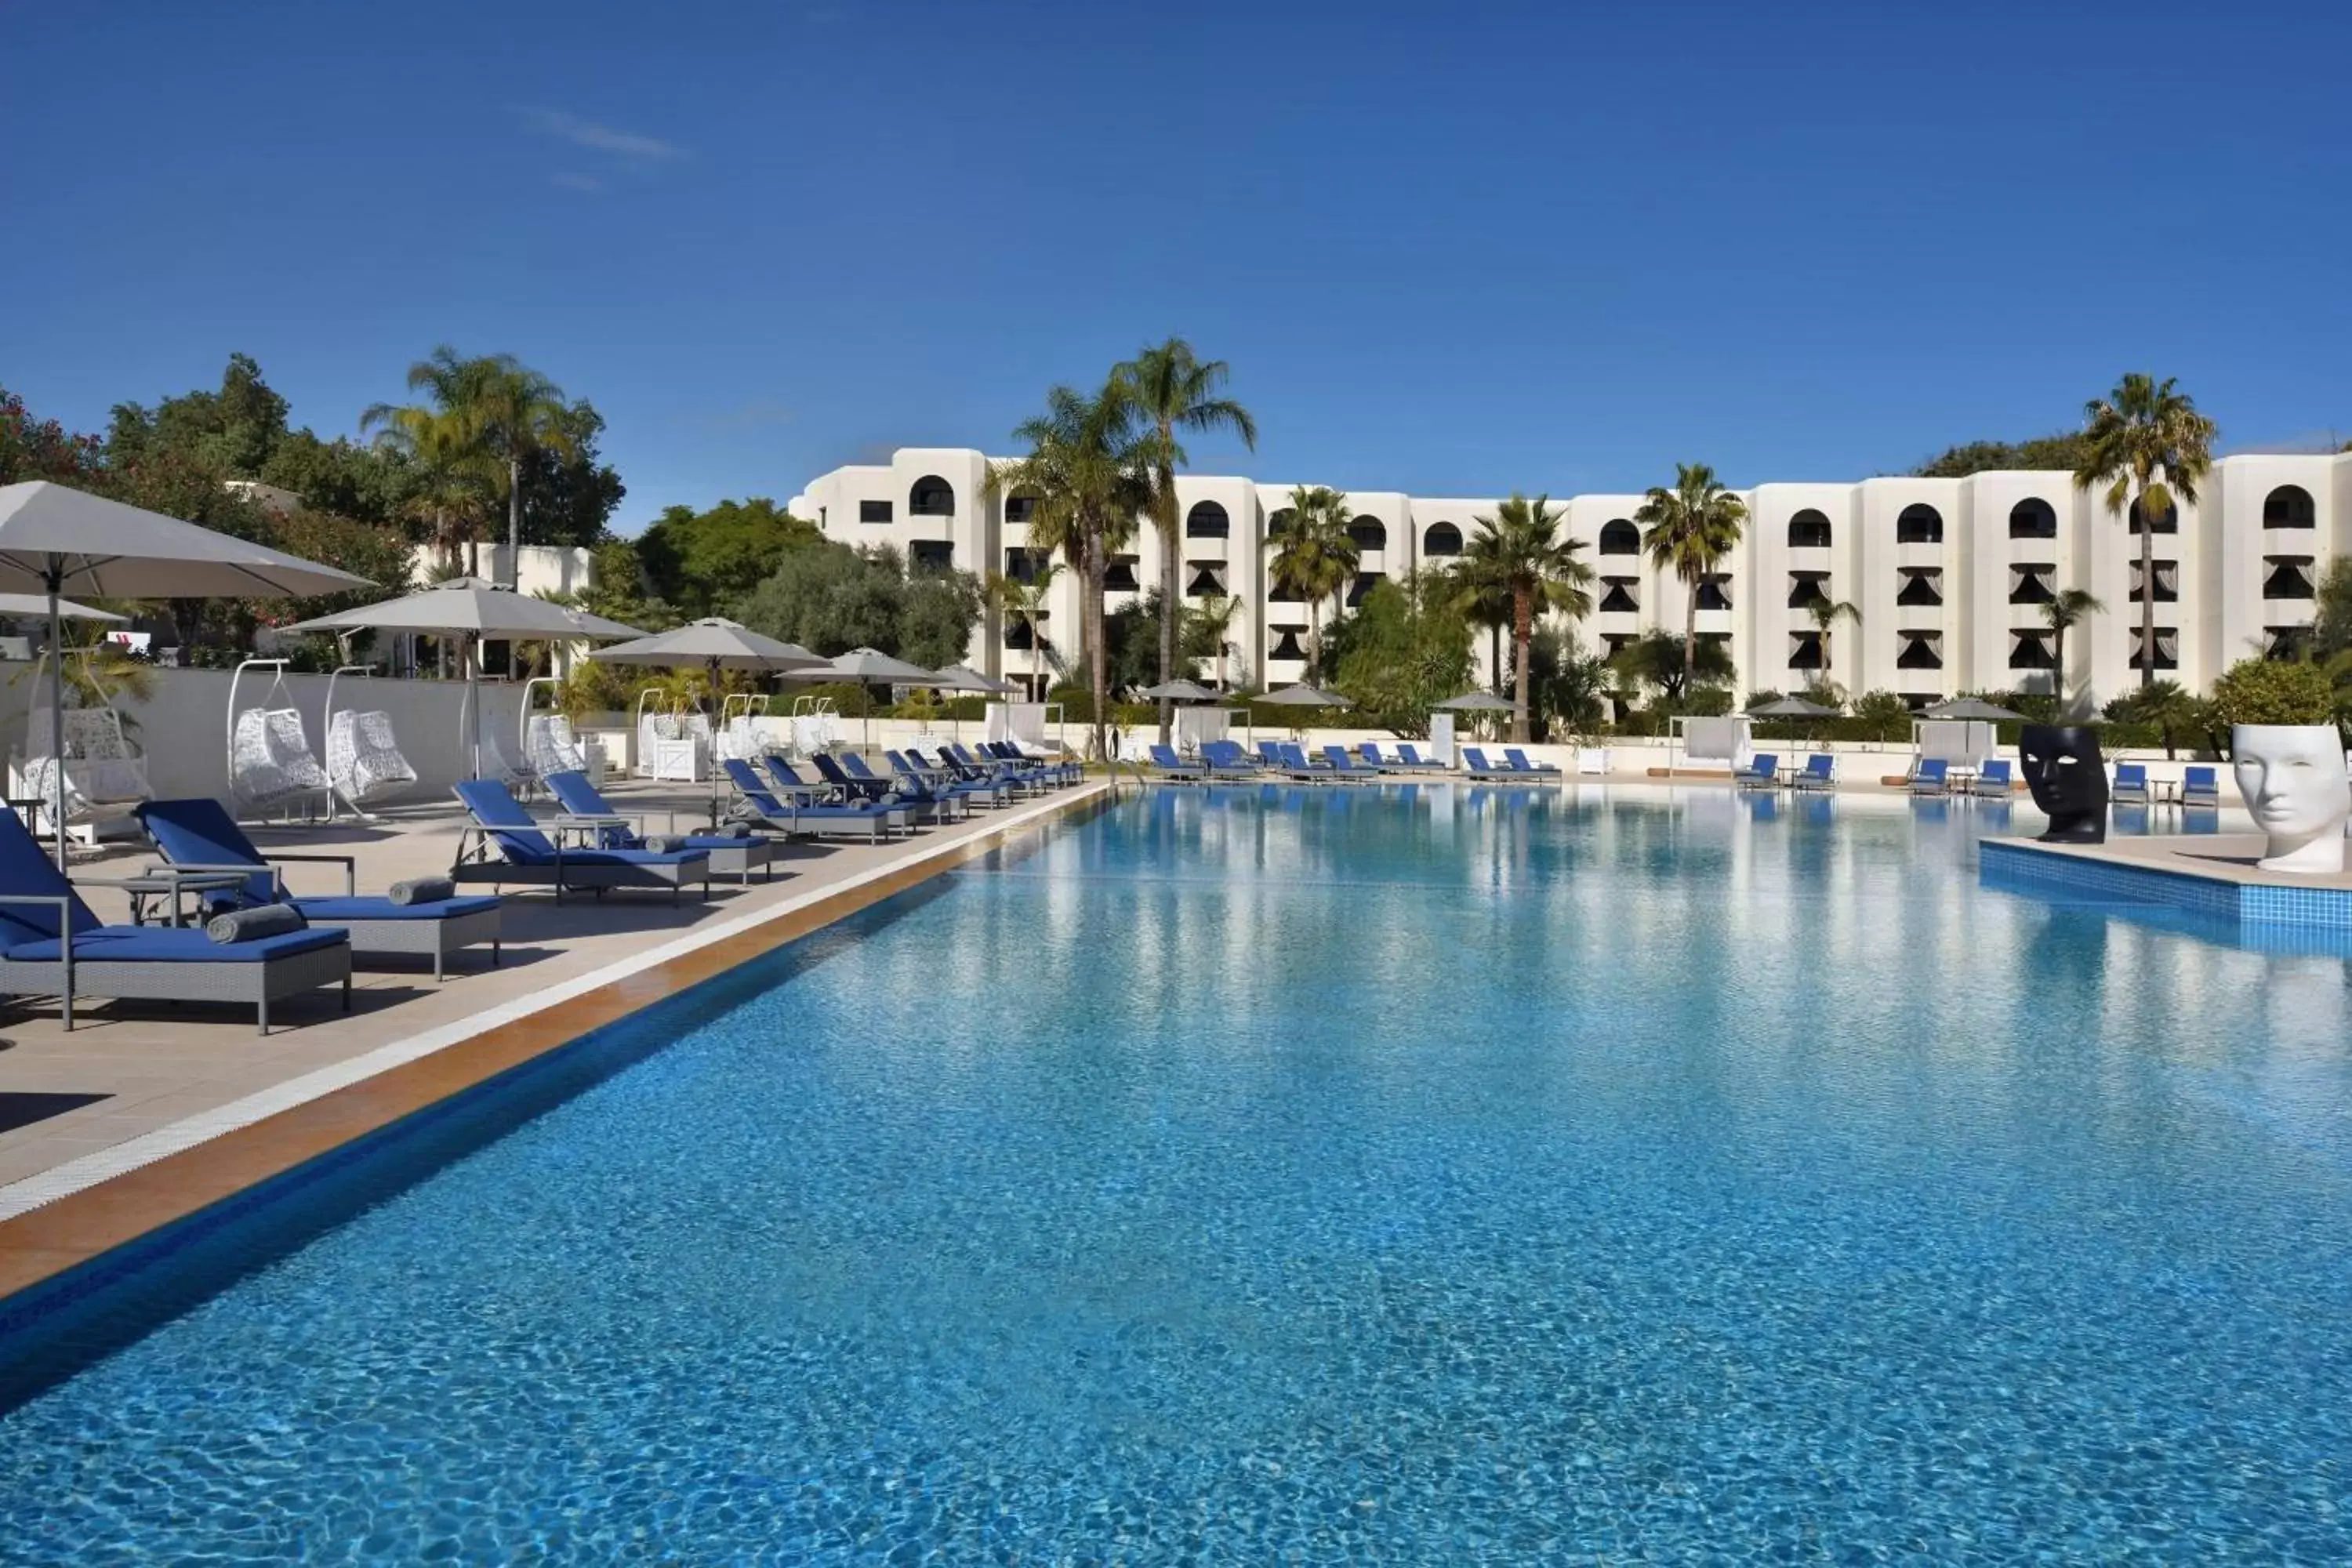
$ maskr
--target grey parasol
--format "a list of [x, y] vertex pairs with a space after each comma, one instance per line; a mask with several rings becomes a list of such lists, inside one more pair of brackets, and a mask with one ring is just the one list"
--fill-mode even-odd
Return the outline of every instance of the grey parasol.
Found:
[[467, 709], [473, 774], [480, 774], [478, 654], [481, 642], [515, 640], [582, 641], [645, 636], [636, 628], [478, 579], [459, 576], [410, 595], [280, 627], [280, 632], [342, 632], [368, 629], [466, 637], [468, 645]]
[[[48, 615], [50, 648], [62, 646], [62, 594], [68, 589], [98, 597], [179, 598], [317, 595], [373, 586], [367, 579], [176, 519], [49, 481], [33, 480], [0, 486], [0, 591], [37, 592]], [[62, 660], [52, 659], [50, 701], [57, 863], [65, 866], [66, 846]]]

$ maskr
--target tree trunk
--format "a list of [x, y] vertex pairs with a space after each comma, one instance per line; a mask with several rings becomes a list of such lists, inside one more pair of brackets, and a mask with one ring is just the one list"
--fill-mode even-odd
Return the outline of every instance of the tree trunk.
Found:
[[1490, 623], [1490, 689], [1496, 693], [1500, 692], [1504, 677], [1504, 666], [1501, 639], [1502, 628], [1500, 620]]
[[1696, 632], [1696, 602], [1698, 581], [1696, 577], [1688, 578], [1685, 611], [1685, 635], [1683, 651], [1684, 675], [1684, 689], [1686, 694], [1695, 689]]
[[1090, 647], [1089, 655], [1094, 726], [1094, 752], [1097, 760], [1108, 762], [1108, 662], [1105, 605], [1105, 583], [1108, 564], [1098, 540], [1087, 551], [1086, 594]]
[[509, 510], [508, 537], [509, 557], [507, 585], [519, 591], [520, 571], [520, 455], [509, 457]]
[[1309, 601], [1310, 624], [1306, 679], [1310, 682], [1319, 677], [1321, 647], [1319, 621], [1320, 599]]
[[1524, 588], [1514, 591], [1514, 614], [1513, 633], [1515, 652], [1512, 726], [1512, 741], [1523, 745], [1528, 741], [1530, 658], [1532, 626], [1532, 595]]
[[2055, 718], [2063, 720], [2064, 716], [2063, 709], [2065, 687], [2065, 668], [2063, 657], [2065, 627], [2062, 625], [2054, 626], [2053, 642], [2053, 662], [2052, 678], [2053, 700], [2059, 704], [2053, 714]]
[[2155, 587], [2153, 565], [2153, 540], [2156, 521], [2146, 503], [2146, 491], [2143, 486], [2139, 505], [2141, 511], [2141, 560], [2142, 631], [2140, 685], [2144, 691], [2154, 683], [2156, 672], [2155, 616]]
[[[1160, 634], [1159, 679], [1163, 685], [1172, 679], [1178, 641], [1177, 631], [1181, 611], [1177, 510], [1171, 468], [1163, 468], [1160, 476], [1161, 486], [1161, 515], [1159, 521], [1162, 545], [1161, 579], [1162, 598]], [[1163, 745], [1171, 742], [1173, 702], [1163, 698], [1159, 705], [1158, 740]], [[1160, 433], [1163, 443], [1172, 441], [1172, 433], [1164, 427]]]

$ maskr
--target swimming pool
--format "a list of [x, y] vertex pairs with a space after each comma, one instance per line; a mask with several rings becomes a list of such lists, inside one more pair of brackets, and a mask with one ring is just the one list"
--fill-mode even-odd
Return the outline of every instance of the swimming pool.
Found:
[[1976, 808], [1845, 799], [1768, 805], [1714, 792], [1523, 793], [1157, 790], [1001, 863], [979, 864], [648, 1024], [610, 1075], [334, 1226], [0, 1417], [1, 1554], [12, 1561], [2017, 1561], [2032, 1552], [2147, 1560], [2345, 1561], [2352, 1362], [2352, 1086], [2345, 963], [2250, 952], [2095, 906], [2060, 907], [1975, 886]]

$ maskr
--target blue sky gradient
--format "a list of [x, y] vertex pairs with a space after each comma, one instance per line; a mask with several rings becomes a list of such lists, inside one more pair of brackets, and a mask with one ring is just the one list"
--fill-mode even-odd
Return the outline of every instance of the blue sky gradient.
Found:
[[1227, 361], [1263, 431], [1259, 454], [1200, 442], [1195, 468], [1430, 494], [1638, 489], [1699, 458], [1737, 484], [1899, 471], [1956, 440], [2045, 434], [2129, 368], [2178, 375], [2238, 448], [2352, 438], [2352, 138], [2341, 106], [2352, 6], [1644, 5], [1591, 16], [1551, 5], [1192, 4], [438, 5], [11, 6], [0, 11], [11, 169], [0, 265], [0, 382], [73, 426], [99, 427], [110, 405], [210, 384], [232, 349], [255, 354], [303, 424], [344, 432], [434, 343], [516, 353], [604, 412], [632, 532], [667, 504], [794, 491], [810, 475], [905, 444], [1007, 446], [1053, 381], [1095, 382], [1112, 361], [1173, 331]]

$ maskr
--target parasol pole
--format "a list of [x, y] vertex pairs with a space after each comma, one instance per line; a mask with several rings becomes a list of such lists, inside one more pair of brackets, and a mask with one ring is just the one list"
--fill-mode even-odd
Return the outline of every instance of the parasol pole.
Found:
[[[53, 826], [56, 836], [55, 858], [61, 875], [67, 868], [66, 823], [66, 788], [62, 733], [62, 619], [58, 603], [63, 575], [61, 556], [50, 552], [44, 575], [47, 599], [51, 699], [50, 725]], [[61, 918], [59, 936], [69, 941], [70, 932], [64, 928], [68, 923]]]

